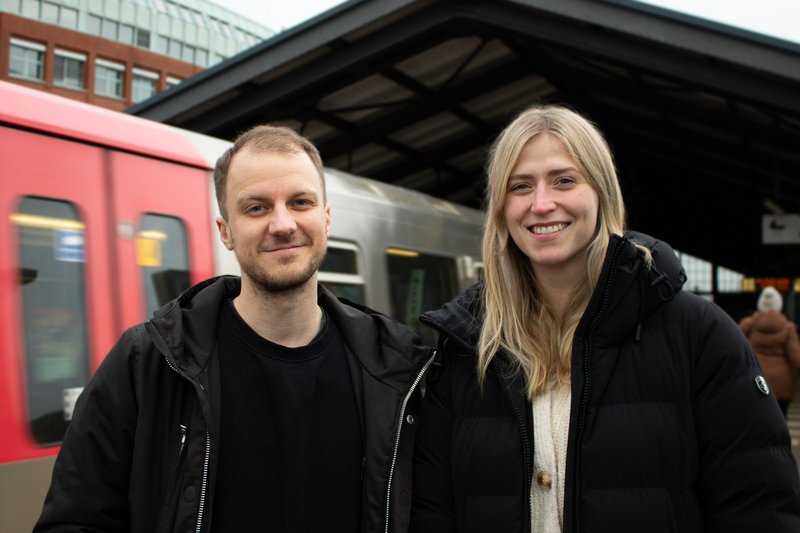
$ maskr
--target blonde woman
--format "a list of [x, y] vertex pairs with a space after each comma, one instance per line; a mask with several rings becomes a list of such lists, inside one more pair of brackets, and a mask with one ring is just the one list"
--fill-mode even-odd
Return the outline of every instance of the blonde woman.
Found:
[[675, 532], [800, 531], [800, 482], [785, 423], [748, 344], [735, 323], [715, 305], [680, 289], [686, 277], [670, 246], [644, 235], [624, 232], [625, 211], [610, 149], [597, 129], [580, 115], [561, 107], [533, 107], [516, 118], [497, 138], [488, 163], [487, 218], [483, 242], [485, 280], [442, 308], [424, 315], [422, 321], [439, 332], [440, 369], [429, 381], [416, 438], [411, 532], [571, 532]]

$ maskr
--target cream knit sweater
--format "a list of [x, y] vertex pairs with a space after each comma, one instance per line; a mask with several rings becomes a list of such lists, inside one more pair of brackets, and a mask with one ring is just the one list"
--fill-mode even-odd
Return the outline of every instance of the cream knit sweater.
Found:
[[534, 444], [533, 482], [531, 488], [531, 499], [532, 533], [561, 533], [563, 528], [566, 458], [570, 412], [571, 393], [569, 386], [563, 386], [538, 395], [533, 402]]

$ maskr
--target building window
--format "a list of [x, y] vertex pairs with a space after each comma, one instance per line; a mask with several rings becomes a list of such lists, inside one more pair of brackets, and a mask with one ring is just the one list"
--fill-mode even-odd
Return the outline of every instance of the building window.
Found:
[[177, 85], [182, 81], [181, 79], [169, 76], [166, 79], [166, 85], [168, 89]]
[[119, 98], [123, 98], [124, 73], [125, 69], [124, 65], [110, 62], [105, 60], [97, 59], [95, 65], [95, 93], [99, 95]]
[[12, 38], [11, 42], [9, 60], [9, 73], [11, 76], [33, 80], [43, 81], [43, 73], [44, 57], [46, 49], [45, 46]]
[[721, 293], [739, 293], [743, 291], [743, 285], [745, 276], [741, 273], [717, 265], [717, 277], [716, 281], [717, 285], [717, 291]]
[[120, 24], [119, 29], [118, 40], [123, 43], [131, 45], [134, 44], [134, 27], [126, 24]]
[[3, 5], [5, 11], [11, 13], [18, 14], [20, 10], [20, 0], [4, 0]]
[[65, 87], [80, 89], [84, 89], [84, 71], [86, 60], [86, 55], [60, 50], [55, 50], [55, 61], [54, 84]]
[[208, 59], [208, 55], [207, 51], [199, 48], [196, 51], [195, 60], [195, 64], [202, 66], [206, 66]]
[[183, 45], [182, 56], [183, 61], [190, 63], [193, 63], [195, 60], [195, 48], [191, 46], [187, 45]]
[[150, 31], [137, 28], [136, 31], [136, 44], [137, 46], [149, 49], [150, 47]]
[[22, 0], [22, 9], [21, 14], [26, 17], [39, 19], [40, 14], [40, 0]]
[[158, 74], [154, 72], [134, 68], [132, 78], [132, 93], [131, 98], [133, 103], [137, 103], [150, 97], [157, 92]]
[[159, 35], [157, 39], [156, 50], [157, 52], [164, 55], [167, 55], [169, 47], [169, 40], [165, 37]]
[[117, 22], [107, 19], [102, 19], [101, 32], [101, 36], [107, 39], [112, 40], [117, 40], [118, 24]]
[[60, 9], [59, 23], [60, 25], [68, 28], [77, 29], [78, 15], [78, 11], [74, 9], [67, 8], [62, 6]]
[[41, 10], [41, 18], [42, 22], [53, 24], [57, 24], [59, 17], [59, 6], [48, 2], [43, 2]]
[[169, 44], [168, 55], [172, 57], [180, 60], [182, 57], [182, 42], [170, 39]]
[[87, 22], [87, 31], [92, 34], [100, 36], [101, 28], [102, 19], [94, 15], [88, 15]]

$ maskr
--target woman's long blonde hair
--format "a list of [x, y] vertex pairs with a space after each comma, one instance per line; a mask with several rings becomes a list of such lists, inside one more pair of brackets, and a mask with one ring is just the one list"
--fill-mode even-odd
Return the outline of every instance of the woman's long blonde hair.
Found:
[[[625, 210], [611, 151], [602, 135], [592, 123], [567, 108], [556, 106], [534, 106], [523, 112], [503, 130], [493, 145], [488, 162], [487, 211], [482, 247], [484, 265], [483, 316], [482, 329], [478, 344], [478, 375], [482, 384], [492, 359], [499, 350], [503, 350], [525, 374], [530, 398], [554, 386], [570, 383], [572, 339], [599, 277], [611, 234], [622, 234], [624, 230]], [[594, 237], [588, 246], [586, 276], [574, 289], [564, 317], [557, 316], [544, 304], [529, 258], [523, 254], [511, 238], [505, 222], [504, 209], [508, 179], [525, 145], [534, 137], [547, 132], [561, 141], [572, 158], [577, 162], [599, 199], [597, 224]]]

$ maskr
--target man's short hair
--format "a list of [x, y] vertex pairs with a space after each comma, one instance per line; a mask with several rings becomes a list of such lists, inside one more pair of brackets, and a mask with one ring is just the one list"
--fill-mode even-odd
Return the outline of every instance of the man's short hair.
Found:
[[214, 171], [214, 184], [219, 210], [224, 220], [228, 220], [225, 204], [226, 186], [229, 168], [231, 162], [235, 154], [246, 148], [256, 153], [267, 152], [290, 153], [294, 154], [304, 152], [308, 155], [318, 172], [321, 180], [324, 201], [326, 201], [324, 172], [321, 157], [318, 150], [309, 140], [288, 127], [267, 125], [258, 125], [244, 132], [235, 139], [233, 145], [220, 156], [216, 163]]

